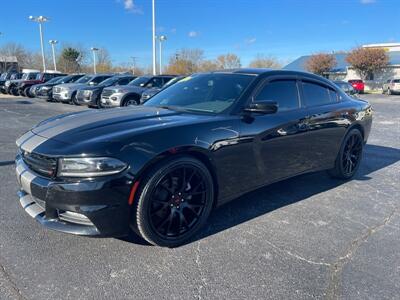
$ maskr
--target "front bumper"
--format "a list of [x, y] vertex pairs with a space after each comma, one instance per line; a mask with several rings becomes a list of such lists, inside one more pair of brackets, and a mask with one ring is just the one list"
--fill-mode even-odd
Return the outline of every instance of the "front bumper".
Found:
[[65, 102], [69, 102], [71, 99], [71, 93], [67, 91], [61, 91], [63, 92], [55, 93], [53, 91], [53, 99], [57, 100], [58, 101]]
[[123, 236], [129, 233], [129, 224], [130, 208], [128, 200], [133, 177], [126, 172], [118, 175], [73, 181], [44, 178], [36, 174], [27, 166], [19, 154], [16, 159], [16, 173], [18, 182], [21, 188], [18, 193], [20, 204], [28, 214], [44, 226], [50, 229], [72, 234], [88, 236]]
[[78, 90], [76, 97], [77, 102], [82, 105], [93, 106], [97, 106], [97, 97], [101, 96], [97, 93], [92, 93], [89, 95], [87, 95], [79, 91]]
[[47, 90], [46, 90], [41, 89], [36, 92], [36, 97], [38, 98], [45, 99], [47, 100], [52, 99], [52, 91], [51, 89]]
[[100, 100], [101, 106], [105, 108], [120, 107], [121, 105], [122, 99], [125, 94], [121, 93], [115, 93], [108, 96], [104, 96], [102, 95]]

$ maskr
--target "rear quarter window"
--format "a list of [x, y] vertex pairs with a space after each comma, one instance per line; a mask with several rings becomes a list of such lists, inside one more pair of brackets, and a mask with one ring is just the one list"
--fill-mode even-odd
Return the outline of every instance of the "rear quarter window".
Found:
[[[306, 106], [310, 107], [324, 105], [333, 103], [337, 101], [337, 94], [328, 87], [314, 82], [306, 81], [302, 81], [302, 86], [304, 99]], [[334, 102], [334, 97], [336, 99]]]

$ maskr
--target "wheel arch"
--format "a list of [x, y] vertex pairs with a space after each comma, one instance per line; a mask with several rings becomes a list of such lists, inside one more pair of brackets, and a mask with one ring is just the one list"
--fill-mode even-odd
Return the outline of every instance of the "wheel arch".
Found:
[[139, 181], [149, 170], [153, 168], [158, 164], [162, 162], [183, 156], [188, 156], [196, 159], [203, 163], [206, 167], [210, 173], [213, 181], [214, 192], [213, 207], [216, 207], [217, 203], [219, 187], [218, 184], [217, 170], [215, 164], [209, 154], [208, 150], [198, 147], [188, 146], [184, 146], [186, 147], [172, 148], [161, 153], [160, 153], [144, 165], [141, 169], [136, 175]]
[[120, 105], [123, 106], [124, 106], [125, 101], [127, 101], [127, 99], [132, 98], [135, 100], [138, 100], [139, 104], [140, 102], [141, 95], [137, 93], [133, 92], [131, 92], [126, 94], [122, 97]]

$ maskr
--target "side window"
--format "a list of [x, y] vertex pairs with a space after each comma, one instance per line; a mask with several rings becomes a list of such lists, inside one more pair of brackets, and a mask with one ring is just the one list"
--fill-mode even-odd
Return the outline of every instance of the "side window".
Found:
[[131, 78], [123, 78], [118, 81], [118, 85], [125, 85], [129, 83], [130, 80], [131, 82]]
[[54, 77], [54, 75], [52, 74], [44, 74], [43, 78], [46, 82], [47, 81], [50, 79]]
[[297, 87], [296, 80], [275, 80], [266, 84], [258, 93], [254, 98], [255, 101], [269, 100], [278, 102], [278, 111], [284, 111], [291, 110], [299, 108], [298, 90]]
[[163, 86], [171, 80], [173, 78], [165, 77], [163, 79]]
[[316, 83], [305, 81], [303, 81], [302, 84], [304, 97], [305, 99], [306, 106], [317, 106], [326, 104], [333, 103], [332, 99], [329, 92], [330, 89], [322, 85]]
[[107, 78], [108, 77], [102, 76], [100, 76], [95, 78], [91, 81], [97, 84], [101, 82]]
[[146, 86], [147, 87], [154, 87], [161, 88], [163, 84], [163, 79], [158, 77], [154, 77]]
[[[331, 102], [338, 102], [338, 98], [339, 100], [337, 92], [332, 89], [327, 89], [329, 90], [329, 94], [331, 99]], [[350, 92], [350, 90], [351, 89], [347, 88], [347, 92]]]

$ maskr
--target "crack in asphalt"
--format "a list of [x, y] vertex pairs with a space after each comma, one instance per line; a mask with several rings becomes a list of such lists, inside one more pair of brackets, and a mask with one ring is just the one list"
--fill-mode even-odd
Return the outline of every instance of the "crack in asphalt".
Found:
[[200, 275], [200, 283], [197, 289], [197, 293], [196, 298], [200, 300], [202, 299], [202, 293], [204, 288], [206, 288], [207, 284], [207, 280], [204, 273], [202, 268], [201, 257], [200, 258], [201, 252], [200, 247], [201, 241], [199, 240], [197, 244], [197, 247], [195, 252], [196, 254], [195, 262], [197, 266], [198, 271]]
[[0, 261], [0, 271], [8, 282], [9, 282], [9, 285], [16, 295], [17, 295], [18, 299], [28, 299], [24, 297], [14, 281], [8, 273], [2, 263]]
[[332, 264], [330, 264], [331, 275], [330, 282], [327, 293], [327, 299], [339, 299], [340, 281], [341, 277], [344, 266], [351, 261], [355, 253], [361, 245], [367, 241], [373, 234], [382, 229], [390, 222], [393, 217], [399, 210], [395, 209], [379, 224], [374, 226], [369, 227], [365, 233], [351, 242], [350, 246], [347, 250], [345, 255], [340, 257]]

